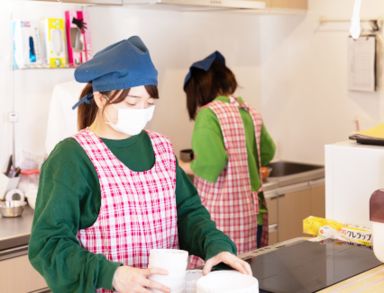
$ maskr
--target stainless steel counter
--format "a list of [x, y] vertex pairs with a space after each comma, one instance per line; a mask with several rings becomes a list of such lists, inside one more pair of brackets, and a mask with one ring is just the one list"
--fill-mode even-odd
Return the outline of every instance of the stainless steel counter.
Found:
[[269, 178], [267, 182], [263, 184], [264, 192], [266, 198], [273, 197], [276, 192], [280, 192], [281, 189], [285, 189], [291, 186], [300, 185], [298, 184], [312, 186], [324, 182], [324, 178], [325, 174], [324, 168], [314, 170], [300, 173], [291, 175], [283, 176], [279, 177]]
[[33, 210], [27, 205], [21, 217], [11, 218], [6, 218], [0, 217], [0, 252], [8, 249], [27, 245], [30, 237], [31, 230], [33, 218]]

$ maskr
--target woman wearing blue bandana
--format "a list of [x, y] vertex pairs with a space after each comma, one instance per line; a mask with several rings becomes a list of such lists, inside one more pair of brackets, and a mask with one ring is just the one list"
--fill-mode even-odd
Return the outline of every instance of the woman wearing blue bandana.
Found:
[[267, 210], [262, 190], [262, 182], [260, 174], [261, 167], [269, 163], [273, 158], [275, 151], [275, 145], [264, 125], [260, 114], [246, 104], [243, 99], [234, 95], [237, 85], [237, 81], [232, 71], [226, 66], [224, 57], [220, 52], [216, 51], [205, 58], [192, 64], [184, 82], [184, 88], [187, 98], [187, 106], [190, 119], [195, 121], [192, 139], [192, 147], [195, 157], [191, 164], [183, 166], [189, 173], [194, 173], [194, 182], [203, 203], [210, 213], [218, 228], [228, 235], [235, 243], [240, 254], [268, 244]]
[[148, 255], [151, 248], [181, 248], [207, 260], [203, 273], [209, 272], [214, 265], [224, 263], [246, 274], [252, 274], [249, 265], [235, 256], [236, 248], [233, 242], [215, 226], [196, 191], [186, 175], [179, 167], [168, 139], [157, 133], [143, 129], [152, 117], [159, 96], [157, 89], [157, 73], [146, 47], [139, 37], [135, 36], [110, 46], [95, 54], [94, 58], [75, 69], [76, 81], [87, 83], [77, 104], [79, 132], [75, 136], [61, 141], [51, 153], [42, 168], [31, 238], [29, 245], [29, 257], [32, 264], [43, 276], [53, 292], [149, 292], [153, 289], [169, 293], [169, 288], [150, 279], [151, 275], [168, 273], [158, 268], [148, 268]]

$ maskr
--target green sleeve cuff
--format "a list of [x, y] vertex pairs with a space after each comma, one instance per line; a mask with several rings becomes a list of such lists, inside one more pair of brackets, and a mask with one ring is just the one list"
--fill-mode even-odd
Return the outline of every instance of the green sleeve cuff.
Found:
[[[207, 260], [212, 257], [213, 257], [219, 253], [225, 251], [227, 251], [233, 254], [237, 255], [237, 251], [235, 246], [225, 241], [216, 241], [215, 244], [208, 248], [206, 256], [206, 260]], [[227, 265], [223, 263], [218, 264], [212, 268], [212, 271], [221, 270], [230, 270], [234, 269], [232, 268]]]
[[113, 284], [113, 278], [116, 271], [119, 266], [123, 265], [124, 264], [114, 262], [106, 261], [102, 266], [99, 273], [100, 275], [100, 282], [98, 287], [111, 290], [113, 289], [112, 282]]
[[206, 252], [206, 256], [205, 260], [207, 260], [212, 257], [213, 257], [221, 252], [226, 251], [236, 255], [237, 254], [237, 250], [234, 244], [232, 244], [229, 242], [221, 240], [216, 240], [208, 247]]

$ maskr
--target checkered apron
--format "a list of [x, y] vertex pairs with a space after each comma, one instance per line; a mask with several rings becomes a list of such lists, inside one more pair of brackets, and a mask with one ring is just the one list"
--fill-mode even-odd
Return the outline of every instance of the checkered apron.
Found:
[[[200, 177], [194, 176], [194, 183], [201, 197], [202, 203], [209, 211], [218, 228], [230, 237], [235, 242], [239, 254], [256, 249], [257, 229], [257, 217], [259, 210], [259, 204], [258, 193], [262, 191], [262, 187], [256, 192], [252, 191], [249, 173], [247, 151], [245, 137], [245, 130], [239, 109], [242, 108], [247, 110], [251, 115], [254, 124], [258, 158], [260, 163], [260, 139], [262, 124], [262, 120], [260, 115], [244, 103], [240, 104], [236, 98], [230, 96], [230, 103], [218, 101], [211, 102], [207, 105], [215, 114], [219, 121], [224, 140], [225, 148], [227, 152], [228, 160], [227, 165], [215, 183], [208, 182]], [[203, 265], [203, 261], [194, 255], [191, 259], [190, 267], [194, 267]], [[264, 241], [268, 241], [263, 234]]]
[[[79, 132], [74, 138], [83, 148], [93, 164], [99, 179], [101, 195], [101, 205], [98, 217], [95, 223], [91, 226], [78, 232], [77, 236], [82, 246], [89, 251], [96, 254], [102, 254], [110, 261], [120, 262], [132, 267], [144, 268], [148, 267], [148, 259], [150, 248], [178, 248], [177, 215], [175, 191], [176, 185], [176, 161], [171, 144], [168, 140], [156, 133], [148, 132], [155, 154], [155, 164], [150, 170], [139, 172], [132, 171], [127, 167], [113, 154], [99, 137], [87, 129], [86, 129]], [[100, 289], [96, 292], [113, 292], [108, 290]]]

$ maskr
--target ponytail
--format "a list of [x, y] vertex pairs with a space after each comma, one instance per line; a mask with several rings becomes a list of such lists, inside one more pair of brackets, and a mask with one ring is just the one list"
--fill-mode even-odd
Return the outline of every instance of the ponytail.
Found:
[[[90, 126], [95, 119], [98, 111], [98, 108], [94, 100], [95, 99], [91, 99], [89, 104], [84, 103], [79, 105], [78, 110], [78, 116], [77, 120], [78, 124], [78, 130], [81, 130], [85, 128]], [[92, 94], [93, 92], [92, 84], [88, 83], [83, 89], [81, 93], [80, 98], [85, 96], [88, 94]]]

